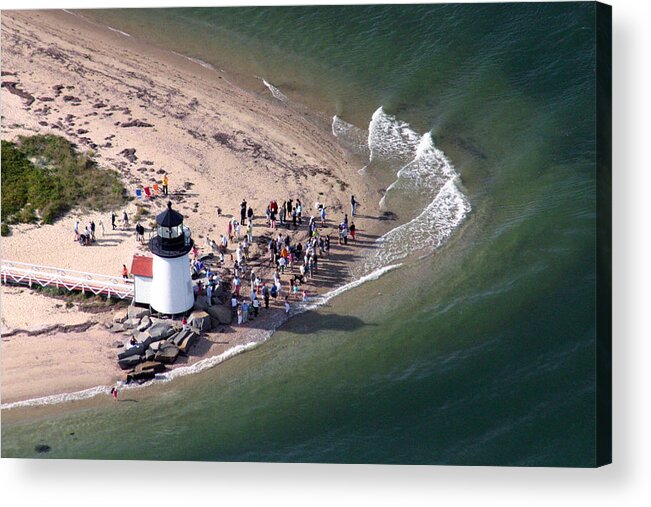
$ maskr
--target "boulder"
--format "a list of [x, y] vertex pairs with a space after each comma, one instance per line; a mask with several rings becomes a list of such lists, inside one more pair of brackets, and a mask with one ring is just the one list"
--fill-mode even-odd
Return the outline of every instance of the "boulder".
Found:
[[146, 350], [151, 343], [151, 336], [145, 332], [137, 332], [133, 334], [135, 335], [134, 336], [140, 345], [141, 343]]
[[152, 370], [144, 370], [139, 372], [132, 372], [127, 374], [126, 383], [135, 382], [144, 382], [155, 378], [155, 372]]
[[138, 331], [143, 331], [147, 329], [152, 323], [150, 318], [147, 314], [140, 320], [140, 324], [137, 327]]
[[125, 370], [134, 368], [137, 364], [141, 362], [141, 357], [138, 355], [134, 355], [118, 360], [118, 364], [121, 369]]
[[144, 317], [149, 315], [149, 309], [132, 305], [128, 307], [127, 314], [129, 319], [135, 318], [139, 320]]
[[207, 296], [203, 295], [200, 295], [196, 297], [194, 305], [194, 310], [199, 311], [205, 310], [209, 305], [208, 304]]
[[177, 346], [185, 337], [189, 335], [192, 331], [188, 328], [180, 331], [171, 336], [167, 341]]
[[123, 348], [124, 346], [124, 345], [121, 341], [117, 341], [116, 339], [116, 341], [112, 343], [112, 347], [117, 348]]
[[201, 332], [209, 331], [212, 329], [212, 325], [211, 316], [207, 312], [203, 311], [193, 311], [188, 320], [188, 324], [193, 327], [197, 328]]
[[218, 321], [221, 324], [230, 324], [232, 319], [232, 312], [230, 306], [226, 305], [212, 305], [214, 306], [207, 307], [205, 311], [214, 319]]
[[162, 341], [151, 342], [148, 348], [148, 350], [151, 350], [155, 352], [158, 351], [159, 348], [162, 343], [165, 343]]
[[166, 364], [172, 364], [176, 359], [179, 353], [178, 347], [172, 343], [164, 342], [159, 348], [155, 355], [154, 360]]
[[129, 318], [121, 325], [123, 325], [125, 329], [132, 329], [137, 328], [140, 323], [140, 319], [136, 318]]
[[127, 311], [123, 310], [120, 310], [115, 313], [112, 319], [114, 323], [118, 323], [120, 324], [124, 322], [128, 317]]
[[196, 342], [200, 334], [193, 332], [191, 332], [182, 339], [178, 344], [179, 351], [184, 354], [187, 354], [189, 350]]
[[224, 286], [220, 284], [213, 292], [213, 302], [218, 301], [222, 304], [226, 302], [228, 299], [230, 302], [230, 291], [226, 290]]
[[135, 355], [139, 356], [144, 352], [145, 348], [140, 342], [137, 346], [124, 345], [129, 348], [127, 348], [118, 354], [118, 359], [122, 359], [130, 357]]
[[150, 349], [145, 350], [144, 359], [146, 361], [153, 361], [153, 360], [155, 356], [156, 352]]
[[160, 373], [166, 370], [165, 365], [159, 362], [151, 361], [147, 361], [139, 364], [135, 367], [134, 372], [138, 372], [147, 370], [151, 370], [155, 373]]
[[109, 331], [113, 333], [117, 333], [124, 332], [125, 330], [124, 324], [120, 323], [114, 323], [110, 329]]
[[171, 323], [164, 321], [158, 321], [153, 324], [145, 331], [151, 338], [151, 342], [162, 340], [174, 334], [174, 329]]

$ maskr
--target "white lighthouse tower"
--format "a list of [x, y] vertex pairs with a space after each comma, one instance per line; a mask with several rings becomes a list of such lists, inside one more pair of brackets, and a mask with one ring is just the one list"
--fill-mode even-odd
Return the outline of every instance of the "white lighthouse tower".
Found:
[[194, 298], [189, 259], [188, 254], [193, 245], [188, 228], [183, 227], [183, 216], [171, 208], [173, 203], [169, 202], [167, 210], [156, 217], [157, 227], [157, 234], [149, 242], [149, 247], [153, 256], [150, 304], [151, 308], [159, 313], [173, 315], [184, 313], [192, 308], [194, 304]]

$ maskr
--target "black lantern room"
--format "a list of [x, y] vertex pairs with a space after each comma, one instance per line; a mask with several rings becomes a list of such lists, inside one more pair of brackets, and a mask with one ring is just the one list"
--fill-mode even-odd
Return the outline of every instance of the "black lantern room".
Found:
[[156, 217], [157, 227], [157, 233], [149, 242], [150, 251], [157, 256], [171, 258], [180, 257], [187, 254], [191, 250], [193, 243], [188, 229], [183, 227], [183, 215], [172, 209], [172, 204], [170, 200], [167, 209]]

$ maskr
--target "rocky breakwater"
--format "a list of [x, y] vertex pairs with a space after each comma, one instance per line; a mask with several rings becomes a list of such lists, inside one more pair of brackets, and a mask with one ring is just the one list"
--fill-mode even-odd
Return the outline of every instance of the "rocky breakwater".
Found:
[[117, 355], [118, 365], [125, 373], [125, 383], [135, 382], [142, 383], [155, 378], [156, 374], [163, 372], [177, 361], [180, 356], [188, 356], [190, 350], [198, 341], [203, 333], [208, 333], [221, 324], [230, 324], [232, 317], [231, 311], [227, 304], [216, 298], [218, 304], [208, 304], [204, 296], [199, 296], [192, 312], [187, 319], [187, 323], [184, 327], [177, 321], [153, 317], [147, 308], [132, 306], [114, 316], [110, 331], [115, 333], [126, 334], [124, 341], [116, 341], [114, 345], [120, 350]]

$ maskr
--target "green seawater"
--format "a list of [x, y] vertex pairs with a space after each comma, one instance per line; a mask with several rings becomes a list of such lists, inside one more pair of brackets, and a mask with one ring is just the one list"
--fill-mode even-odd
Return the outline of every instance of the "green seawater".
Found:
[[[293, 319], [264, 344], [215, 368], [144, 389], [125, 391], [124, 402], [116, 404], [102, 397], [50, 407], [12, 409], [3, 413], [2, 456], [69, 458], [555, 466], [591, 466], [595, 464], [595, 318], [596, 258], [595, 5], [591, 3], [507, 4], [261, 8], [80, 11], [84, 16], [231, 73], [260, 94], [268, 93], [261, 78], [276, 86], [292, 102], [366, 130], [378, 107], [420, 135], [428, 133], [459, 174], [458, 184], [472, 210], [439, 249], [398, 260], [402, 266], [331, 299], [328, 304]], [[387, 198], [389, 209], [400, 208], [400, 224], [415, 217], [410, 192], [399, 188]], [[369, 164], [369, 176], [390, 184], [403, 163]], [[51, 446], [51, 452], [38, 456], [33, 447], [40, 442]]]

